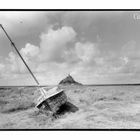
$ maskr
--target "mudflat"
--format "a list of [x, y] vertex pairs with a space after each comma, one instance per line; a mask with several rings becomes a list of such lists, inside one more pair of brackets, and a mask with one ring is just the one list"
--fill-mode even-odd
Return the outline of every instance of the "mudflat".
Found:
[[35, 108], [35, 100], [39, 95], [36, 94], [34, 87], [6, 87], [0, 89], [0, 129], [114, 129], [112, 128], [119, 129], [140, 129], [140, 86], [94, 86], [74, 85], [69, 86], [65, 86], [63, 88], [68, 98], [68, 101], [78, 108], [78, 110], [74, 112], [66, 108], [64, 112], [59, 113], [56, 119], [50, 117], [42, 113], [39, 113], [37, 108]]

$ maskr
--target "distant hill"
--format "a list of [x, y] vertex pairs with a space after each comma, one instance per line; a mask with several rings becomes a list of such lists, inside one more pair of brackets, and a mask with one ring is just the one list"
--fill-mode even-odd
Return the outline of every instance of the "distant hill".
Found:
[[67, 77], [59, 82], [59, 85], [82, 85], [82, 84], [75, 81], [71, 75], [68, 75]]

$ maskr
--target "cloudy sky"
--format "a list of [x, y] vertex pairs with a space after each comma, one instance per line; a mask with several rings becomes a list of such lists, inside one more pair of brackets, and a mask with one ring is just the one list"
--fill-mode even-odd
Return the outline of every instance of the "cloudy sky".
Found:
[[[22, 55], [41, 84], [56, 84], [70, 73], [74, 78], [76, 80], [84, 84], [96, 84], [129, 83], [140, 83], [140, 12], [104, 11], [54, 11], [38, 12], [30, 11], [18, 12], [10, 11], [4, 12], [0, 11], [0, 22], [10, 35]], [[0, 30], [0, 85], [30, 85], [35, 84], [33, 79], [15, 51], [11, 46], [2, 30]]]

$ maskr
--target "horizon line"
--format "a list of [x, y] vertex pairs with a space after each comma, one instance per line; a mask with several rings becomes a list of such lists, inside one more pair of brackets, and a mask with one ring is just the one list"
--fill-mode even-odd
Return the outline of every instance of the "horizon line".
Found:
[[[127, 85], [125, 86], [129, 85], [132, 86], [130, 85], [134, 86], [132, 85], [140, 85], [140, 83], [125, 83], [121, 84], [83, 84], [79, 86], [122, 86], [125, 85], [123, 86]], [[38, 87], [37, 85], [0, 85], [0, 87]], [[52, 86], [59, 86], [57, 85], [40, 85], [39, 87]], [[66, 86], [72, 85], [74, 84], [69, 84], [67, 85], [63, 85]], [[74, 85], [76, 85], [75, 83]]]

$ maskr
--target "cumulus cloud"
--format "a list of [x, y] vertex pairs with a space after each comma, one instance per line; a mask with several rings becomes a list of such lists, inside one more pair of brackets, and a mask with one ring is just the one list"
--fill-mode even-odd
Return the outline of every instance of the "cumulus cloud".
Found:
[[134, 40], [127, 42], [122, 48], [121, 52], [122, 56], [123, 56], [133, 59], [139, 57], [140, 57], [140, 48], [139, 48]]
[[64, 61], [65, 54], [63, 53], [69, 48], [67, 47], [72, 47], [67, 45], [69, 44], [67, 43], [73, 42], [76, 36], [76, 32], [74, 31], [72, 27], [69, 27], [65, 26], [60, 29], [55, 30], [51, 29], [49, 29], [47, 33], [43, 33], [40, 38], [41, 38], [40, 49], [40, 59], [42, 60], [55, 61], [59, 62]]
[[33, 57], [38, 55], [40, 50], [39, 51], [39, 47], [36, 46], [29, 43], [27, 43], [24, 48], [21, 49], [20, 52], [24, 58], [25, 56], [28, 57]]
[[99, 51], [96, 47], [97, 46], [93, 43], [89, 42], [83, 43], [77, 42], [76, 45], [76, 51], [78, 56], [82, 61], [87, 63], [95, 60], [93, 59], [98, 56], [100, 52]]
[[121, 51], [120, 55], [121, 53], [121, 59], [125, 62], [125, 66], [124, 64], [123, 66], [120, 70], [120, 73], [129, 73], [135, 75], [136, 73], [140, 73], [140, 61], [139, 63], [140, 55], [140, 49], [139, 47], [134, 40], [128, 42], [122, 47]]
[[[125, 75], [140, 72], [140, 64], [139, 59], [140, 49], [137, 47], [135, 42], [133, 41], [126, 43], [119, 52], [105, 51], [103, 52], [101, 48], [102, 43], [88, 41], [84, 40], [82, 41], [78, 40], [77, 36], [77, 32], [72, 27], [68, 26], [63, 26], [60, 28], [54, 29], [52, 25], [46, 32], [45, 32], [40, 35], [40, 42], [39, 46], [34, 45], [30, 43], [27, 43], [24, 48], [20, 49], [20, 52], [29, 66], [35, 74], [40, 81], [45, 83], [54, 84], [58, 83], [59, 81], [69, 73], [71, 73], [77, 80], [87, 84], [89, 83], [92, 84], [93, 82], [102, 83], [106, 81], [110, 82], [117, 79], [115, 76]], [[6, 64], [0, 64], [0, 72], [5, 71], [4, 77], [12, 75], [14, 79], [15, 78], [20, 77], [19, 73], [23, 74], [27, 74], [27, 70], [25, 66], [21, 60], [18, 55], [13, 52], [10, 52], [6, 60]]]
[[[14, 73], [25, 72], [26, 70], [26, 68], [23, 63], [19, 57], [19, 56], [12, 52], [10, 52], [6, 60], [7, 60], [6, 63], [7, 61], [6, 67], [9, 72]], [[26, 57], [25, 60], [27, 61]]]
[[[82, 78], [79, 79], [84, 79], [83, 82], [87, 80], [84, 75], [90, 75], [91, 73], [90, 80], [94, 77], [98, 78], [97, 77], [102, 74], [110, 73], [118, 71], [119, 68], [115, 67], [112, 64], [116, 61], [111, 62], [112, 57], [104, 57], [98, 47], [98, 43], [86, 42], [80, 42], [76, 40], [76, 36], [77, 34], [73, 28], [72, 27], [64, 26], [64, 27], [56, 29], [50, 28], [46, 33], [42, 33], [40, 37], [40, 46], [36, 46], [32, 44], [28, 43], [25, 46], [25, 47], [20, 50], [20, 52], [25, 60], [32, 70], [38, 77], [38, 78], [42, 80], [44, 76], [41, 77], [42, 73], [42, 71], [47, 78], [51, 80], [48, 81], [52, 81], [50, 76], [54, 79], [53, 77], [55, 76], [57, 80], [54, 80], [57, 82], [62, 79], [59, 78], [62, 77], [66, 76], [66, 74], [70, 73], [78, 77], [78, 76]], [[16, 75], [12, 75], [16, 77], [18, 73], [27, 73], [27, 70], [25, 66], [17, 54], [10, 52], [8, 57], [7, 60], [7, 64], [5, 70], [9, 70], [8, 71], [7, 75], [10, 75], [10, 73], [14, 73]]]
[[4, 69], [5, 65], [1, 63], [0, 66], [0, 70]]
[[[61, 77], [67, 76], [65, 75], [69, 73], [76, 74], [80, 74], [79, 71], [83, 71], [83, 68], [86, 64], [86, 66], [91, 68], [94, 63], [101, 63], [102, 60], [99, 58], [100, 52], [96, 43], [88, 42], [80, 42], [76, 40], [76, 36], [77, 34], [73, 28], [68, 26], [64, 26], [61, 28], [56, 29], [50, 28], [46, 33], [42, 33], [40, 37], [40, 46], [36, 46], [32, 44], [28, 43], [25, 46], [25, 47], [20, 50], [20, 52], [27, 63], [35, 74], [36, 74], [39, 78], [42, 71], [47, 78], [48, 75], [54, 75], [59, 78], [56, 78], [60, 80], [60, 76]], [[7, 75], [11, 73], [13, 73], [17, 76], [18, 73], [27, 73], [27, 70], [25, 66], [17, 54], [10, 52], [7, 59], [6, 60], [5, 70], [9, 71], [8, 72]]]
[[[64, 62], [68, 61], [68, 58], [66, 57], [74, 55], [74, 52], [72, 43], [73, 43], [76, 37], [76, 32], [72, 29], [74, 28], [65, 26], [56, 30], [52, 29], [52, 28], [47, 31], [46, 33], [42, 33], [40, 37], [40, 46], [36, 46], [32, 44], [28, 43], [25, 46], [25, 47], [20, 50], [21, 55], [22, 55], [26, 62], [32, 70], [32, 71], [36, 73], [45, 72], [49, 73], [51, 71], [57, 72], [57, 70], [61, 71], [63, 68], [63, 71], [67, 69], [66, 68], [68, 65]], [[2, 76], [4, 76], [12, 74], [12, 76], [16, 75], [20, 73], [27, 73], [27, 69], [24, 64], [19, 57], [15, 52], [10, 52], [7, 58], [6, 58], [4, 66], [3, 65], [1, 65], [1, 70], [4, 67], [5, 71], [6, 74]], [[74, 60], [71, 56], [69, 59], [72, 61]], [[63, 63], [59, 65], [57, 63]]]

